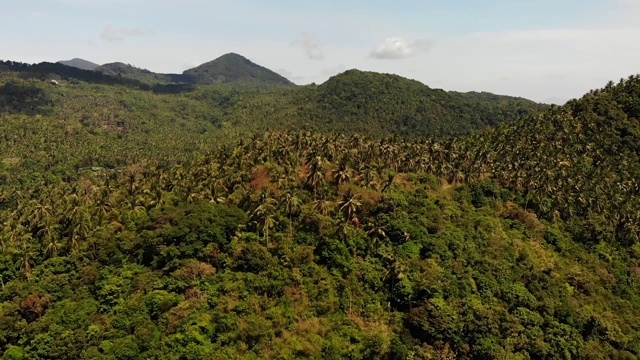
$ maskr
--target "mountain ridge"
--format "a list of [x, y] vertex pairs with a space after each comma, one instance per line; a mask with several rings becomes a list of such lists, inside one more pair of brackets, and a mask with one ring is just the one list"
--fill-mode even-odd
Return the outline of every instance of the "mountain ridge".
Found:
[[156, 73], [146, 69], [136, 67], [130, 64], [126, 64], [121, 62], [106, 63], [94, 70], [109, 75], [126, 77], [149, 83], [184, 83], [195, 84], [198, 82], [192, 77], [179, 74], [172, 74]]
[[78, 68], [84, 70], [88, 70], [92, 71], [99, 67], [100, 65], [87, 60], [86, 60], [79, 58], [74, 58], [70, 60], [62, 60], [57, 62], [68, 66], [69, 66]]
[[254, 63], [245, 57], [236, 53], [229, 53], [191, 69], [183, 71], [183, 75], [192, 76], [198, 79], [198, 83], [206, 85], [211, 84], [233, 82], [243, 82], [256, 83], [264, 82], [282, 85], [294, 85], [291, 81], [269, 69], [260, 65]]
[[522, 98], [486, 93], [471, 92], [467, 93], [453, 92], [432, 88], [421, 82], [393, 74], [388, 74], [351, 69], [331, 77], [320, 85], [309, 87], [309, 92], [296, 101], [301, 109], [300, 117], [312, 123], [319, 122], [333, 126], [349, 133], [360, 132], [371, 135], [371, 128], [394, 128], [394, 134], [411, 137], [439, 134], [440, 136], [465, 134], [507, 121], [528, 116], [545, 110], [547, 106]]
[[[217, 121], [240, 131], [261, 133], [270, 129], [312, 130], [324, 132], [331, 131], [349, 134], [358, 133], [375, 137], [400, 136], [413, 138], [427, 135], [436, 137], [461, 135], [479, 131], [486, 127], [532, 115], [544, 110], [548, 107], [525, 99], [483, 93], [460, 93], [431, 88], [423, 83], [396, 75], [350, 70], [332, 77], [321, 85], [298, 86], [268, 83], [244, 82], [220, 83], [209, 85], [192, 85], [188, 83], [174, 83], [168, 75], [159, 75], [121, 63], [105, 64], [102, 71], [86, 71], [59, 64], [44, 63], [35, 65], [9, 63], [0, 63], [12, 71], [29, 73], [29, 76], [47, 80], [52, 74], [70, 82], [75, 79], [107, 86], [115, 85], [162, 94], [176, 94], [175, 101], [184, 98], [196, 101], [192, 106], [208, 110]], [[74, 85], [68, 90], [81, 93], [85, 91], [82, 86]], [[114, 92], [118, 88], [104, 88], [105, 95]], [[198, 76], [190, 74], [173, 74], [170, 76]], [[144, 101], [156, 102], [155, 97]], [[139, 96], [134, 91], [131, 96]], [[219, 112], [221, 105], [225, 109]]]
[[255, 63], [243, 56], [235, 53], [229, 53], [190, 69], [185, 70], [182, 74], [170, 73], [157, 73], [120, 62], [105, 64], [94, 70], [110, 75], [123, 76], [149, 83], [157, 82], [162, 83], [186, 83], [198, 85], [208, 85], [222, 83], [236, 83], [240, 82], [262, 84], [294, 85], [291, 81], [269, 69]]

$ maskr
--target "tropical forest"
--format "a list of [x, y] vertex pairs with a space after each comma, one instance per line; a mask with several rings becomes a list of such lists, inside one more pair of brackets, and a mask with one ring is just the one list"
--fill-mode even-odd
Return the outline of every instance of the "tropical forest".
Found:
[[4, 360], [35, 359], [500, 359], [639, 359], [640, 349], [640, 75], [612, 81], [560, 106], [483, 92], [447, 92], [392, 74], [347, 70], [320, 84], [299, 86], [237, 54], [230, 54], [180, 74], [159, 74], [120, 63], [82, 69], [73, 64], [0, 62], [0, 358]]

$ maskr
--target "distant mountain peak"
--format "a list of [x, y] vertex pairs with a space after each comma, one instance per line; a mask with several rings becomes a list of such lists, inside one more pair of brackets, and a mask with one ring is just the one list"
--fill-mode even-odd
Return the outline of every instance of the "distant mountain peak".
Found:
[[194, 84], [241, 83], [287, 85], [294, 85], [288, 79], [267, 68], [254, 63], [247, 58], [239, 54], [231, 52], [191, 69], [185, 71], [181, 74], [161, 74], [120, 62], [116, 62], [94, 67], [92, 69], [108, 75], [124, 76], [148, 83], [187, 83]]
[[58, 63], [69, 66], [77, 68], [84, 70], [94, 70], [100, 66], [98, 64], [79, 58], [74, 58], [70, 60], [68, 60], [58, 61]]
[[130, 64], [126, 64], [122, 62], [115, 62], [111, 63], [105, 64], [96, 69], [98, 70], [107, 73], [113, 73], [118, 74], [125, 75], [131, 72], [137, 72], [149, 74], [152, 74], [152, 72], [146, 69], [139, 68]]
[[225, 54], [219, 57], [218, 58], [218, 59], [227, 58], [238, 58], [248, 60], [247, 58], [237, 53], [231, 52], [226, 54]]
[[209, 84], [235, 82], [262, 83], [288, 85], [293, 85], [289, 80], [267, 68], [254, 63], [246, 57], [236, 53], [228, 53], [192, 69], [186, 70], [183, 74], [196, 78], [198, 83], [203, 84]]

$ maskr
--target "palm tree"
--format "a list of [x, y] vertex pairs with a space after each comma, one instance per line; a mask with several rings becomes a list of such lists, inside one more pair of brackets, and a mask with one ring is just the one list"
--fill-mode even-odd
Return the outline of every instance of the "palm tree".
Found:
[[386, 231], [385, 227], [376, 224], [370, 221], [365, 227], [367, 235], [371, 238], [370, 247], [370, 251], [376, 251], [377, 247], [380, 240], [386, 238]]
[[318, 199], [313, 201], [313, 209], [322, 215], [327, 216], [334, 208], [334, 204], [332, 201], [326, 200], [324, 196], [322, 196]]
[[274, 227], [275, 227], [276, 223], [273, 215], [271, 214], [263, 214], [265, 215], [260, 218], [261, 222], [261, 228], [263, 233], [265, 237], [266, 247], [269, 248], [269, 230]]
[[267, 247], [269, 246], [269, 230], [274, 227], [276, 223], [275, 221], [274, 214], [278, 205], [276, 201], [272, 198], [265, 197], [262, 204], [257, 207], [253, 212], [251, 217], [258, 225], [259, 229], [264, 235]]
[[69, 241], [69, 246], [72, 253], [77, 251], [79, 247], [79, 242], [84, 241], [87, 237], [91, 227], [91, 218], [89, 212], [84, 205], [80, 204], [77, 200], [78, 200], [77, 196], [73, 196], [69, 198], [69, 203], [65, 210], [64, 218], [67, 219], [66, 224], [70, 230]]
[[351, 234], [354, 229], [354, 226], [349, 222], [344, 221], [340, 221], [337, 226], [335, 232], [335, 236], [344, 241]]
[[92, 213], [93, 216], [97, 217], [97, 225], [100, 225], [106, 219], [111, 215], [114, 210], [110, 197], [109, 188], [105, 187], [99, 190], [99, 197], [94, 201], [94, 205]]
[[59, 224], [52, 221], [53, 220], [49, 220], [41, 226], [37, 233], [46, 249], [45, 253], [48, 257], [52, 257], [56, 255], [60, 247], [60, 244], [58, 240], [58, 229], [60, 226]]
[[45, 255], [50, 258], [56, 256], [62, 244], [60, 242], [57, 238], [53, 237], [49, 239], [48, 238], [45, 249]]
[[280, 206], [283, 207], [285, 211], [289, 217], [289, 232], [290, 238], [293, 238], [293, 223], [292, 219], [294, 215], [298, 215], [302, 208], [302, 202], [299, 197], [297, 197], [293, 192], [289, 191], [285, 194]]
[[325, 160], [320, 156], [316, 156], [311, 159], [308, 165], [309, 169], [309, 174], [306, 180], [306, 184], [313, 188], [315, 194], [317, 190], [324, 184], [325, 176]]
[[384, 275], [382, 281], [387, 282], [388, 280], [390, 287], [390, 294], [393, 299], [395, 284], [398, 282], [402, 281], [406, 275], [407, 267], [394, 255], [390, 255], [386, 257], [388, 269]]
[[378, 190], [380, 186], [378, 169], [376, 164], [369, 162], [363, 164], [358, 168], [359, 176], [359, 182], [361, 186], [371, 189]]
[[31, 209], [30, 211], [32, 215], [30, 219], [31, 224], [37, 227], [41, 224], [49, 220], [52, 216], [52, 206], [44, 204], [35, 200], [32, 200], [29, 205]]
[[22, 270], [26, 277], [28, 282], [31, 280], [32, 264], [33, 253], [31, 247], [30, 242], [32, 238], [30, 233], [26, 232], [19, 237], [19, 252], [20, 256], [18, 260], [15, 265], [17, 269]]
[[342, 161], [338, 166], [337, 168], [332, 171], [332, 176], [335, 184], [340, 185], [349, 182], [351, 178], [352, 174], [352, 172], [347, 165], [345, 161]]
[[339, 209], [342, 212], [344, 220], [347, 222], [353, 222], [354, 218], [357, 218], [356, 214], [362, 205], [359, 199], [360, 196], [357, 194], [353, 194], [351, 190], [350, 190], [344, 194], [340, 202], [338, 203]]

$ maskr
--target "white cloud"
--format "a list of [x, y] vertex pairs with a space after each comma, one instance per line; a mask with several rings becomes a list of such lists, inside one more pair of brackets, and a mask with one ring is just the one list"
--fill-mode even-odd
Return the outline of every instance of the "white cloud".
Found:
[[304, 32], [301, 37], [295, 40], [290, 44], [293, 46], [303, 47], [307, 57], [312, 60], [323, 60], [325, 57], [320, 44], [314, 34], [308, 32]]
[[107, 24], [102, 31], [100, 35], [100, 38], [109, 42], [122, 41], [130, 37], [150, 35], [154, 35], [152, 31], [136, 28], [115, 28], [108, 24]]
[[370, 57], [377, 59], [399, 59], [411, 57], [423, 52], [428, 52], [432, 46], [432, 41], [427, 39], [422, 39], [410, 42], [401, 37], [392, 37], [386, 39], [370, 52]]

